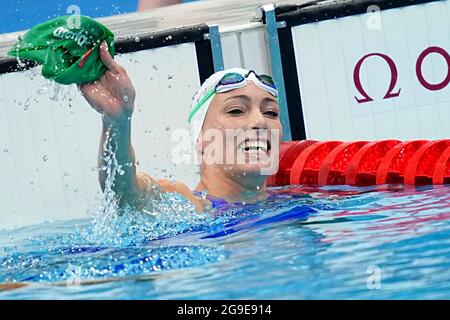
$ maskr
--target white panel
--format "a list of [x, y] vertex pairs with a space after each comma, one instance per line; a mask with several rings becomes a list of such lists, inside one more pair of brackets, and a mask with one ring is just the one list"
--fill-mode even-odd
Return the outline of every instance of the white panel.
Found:
[[[324, 96], [327, 101], [326, 105], [328, 114], [332, 115], [330, 118], [330, 132], [341, 132], [341, 136], [335, 138], [346, 140], [353, 136], [353, 126], [346, 123], [346, 119], [350, 116], [350, 110], [335, 110], [336, 106], [346, 102], [347, 83], [343, 82], [336, 83], [333, 79], [324, 77], [322, 81], [324, 81], [327, 92], [332, 93], [328, 96]], [[325, 70], [329, 70], [332, 74], [340, 74], [345, 70], [344, 51], [338, 52], [335, 49], [338, 44], [342, 42], [342, 37], [336, 20], [330, 20], [325, 23], [323, 29], [319, 29], [320, 52], [317, 53], [320, 55], [325, 55], [336, 54], [336, 59], [332, 60], [325, 59], [321, 59], [321, 62]], [[330, 104], [329, 97], [333, 96], [333, 100]], [[316, 130], [321, 131], [320, 126]]]
[[[26, 218], [33, 222], [39, 221], [39, 215], [43, 215], [44, 207], [41, 192], [38, 187], [40, 177], [37, 171], [38, 154], [40, 152], [34, 142], [34, 137], [32, 133], [32, 123], [30, 119], [29, 113], [22, 108], [29, 91], [21, 75], [19, 74], [11, 74], [8, 80], [2, 82], [4, 95], [3, 100], [4, 107], [2, 109], [8, 119], [10, 131], [10, 137], [12, 137], [11, 146], [12, 155], [14, 158], [15, 171], [17, 175], [8, 177], [4, 180], [16, 185], [17, 190], [22, 212], [21, 211], [22, 218]], [[55, 166], [58, 165], [51, 159], [51, 164]], [[17, 223], [16, 222], [12, 216], [13, 223]], [[45, 122], [38, 125], [44, 126]], [[5, 212], [1, 214], [11, 214]], [[42, 154], [40, 159], [42, 162]]]
[[[321, 139], [331, 134], [331, 124], [330, 115], [328, 111], [327, 98], [323, 93], [325, 89], [325, 85], [323, 76], [324, 72], [322, 64], [322, 59], [315, 59], [315, 57], [320, 57], [320, 48], [319, 43], [314, 40], [318, 38], [317, 29], [314, 25], [305, 26], [307, 31], [294, 35], [296, 44], [300, 44], [295, 46], [296, 52], [298, 67], [304, 73], [299, 73], [299, 78], [302, 96], [303, 112], [307, 130], [307, 137], [315, 137], [315, 139]], [[307, 63], [314, 59], [314, 64]], [[308, 74], [308, 77], [304, 77], [303, 74]], [[303, 95], [304, 92], [308, 94]]]
[[[91, 125], [95, 119], [75, 86], [61, 86], [37, 76], [39, 69], [1, 75], [0, 84], [5, 92], [2, 107], [5, 111], [2, 121], [7, 120], [9, 128], [7, 136], [11, 143], [10, 154], [15, 166], [14, 170], [1, 172], [6, 175], [4, 180], [16, 185], [16, 194], [19, 198], [20, 203], [11, 208], [12, 212], [19, 210], [23, 219], [19, 220], [8, 210], [3, 211], [3, 199], [9, 195], [1, 192], [2, 208], [0, 215], [8, 221], [0, 226], [10, 226], [35, 223], [47, 220], [87, 217], [87, 209], [95, 210], [95, 193], [98, 189], [96, 174], [90, 169], [96, 164], [95, 155], [97, 149], [98, 129]], [[80, 156], [83, 153], [90, 153], [90, 163], [86, 166]], [[87, 175], [91, 175], [90, 184], [85, 181]], [[92, 138], [93, 127], [96, 140]], [[78, 133], [89, 134], [82, 136]]]
[[[408, 139], [427, 138], [432, 139], [450, 137], [450, 108], [443, 106], [450, 103], [450, 85], [438, 91], [430, 91], [419, 82], [416, 73], [416, 63], [419, 56], [423, 51], [432, 46], [440, 47], [450, 54], [449, 24], [450, 6], [448, 1], [440, 1], [432, 3], [382, 11], [376, 18], [380, 22], [373, 28], [373, 14], [357, 15], [294, 27], [292, 31], [306, 125], [307, 137], [314, 139], [384, 139], [391, 138]], [[432, 53], [425, 58], [422, 67], [423, 75], [428, 82], [434, 84], [442, 82], [450, 71], [446, 61], [440, 54]], [[358, 103], [355, 97], [362, 98], [362, 94], [357, 90], [354, 77], [354, 70], [359, 60], [370, 54], [378, 54], [367, 57], [360, 70], [360, 79], [362, 86], [369, 96], [373, 98], [372, 102]], [[392, 92], [401, 91], [398, 97], [384, 99], [391, 80], [391, 70], [389, 65], [380, 55], [386, 55], [393, 61], [398, 72], [398, 80]]]
[[244, 67], [247, 69], [254, 70], [262, 74], [271, 74], [271, 67], [269, 62], [267, 45], [266, 43], [264, 29], [262, 28], [257, 29], [253, 29], [247, 30], [242, 32], [241, 38], [242, 48], [244, 63]]
[[235, 33], [228, 33], [221, 36], [222, 49], [223, 53], [224, 65], [225, 69], [236, 67], [243, 67], [243, 62], [241, 57], [237, 34]]
[[194, 174], [195, 170], [191, 165], [173, 165], [174, 159], [171, 158], [172, 150], [178, 142], [171, 140], [172, 131], [178, 129], [188, 129], [187, 122], [190, 102], [200, 83], [196, 61], [196, 55], [190, 43], [177, 46], [165, 47], [155, 50], [149, 50], [128, 54], [118, 57], [118, 61], [126, 68], [135, 86], [137, 94], [136, 107], [133, 119], [133, 126], [132, 139], [139, 162], [139, 171], [143, 171], [157, 178], [176, 178], [192, 187], [196, 185], [197, 179]]
[[[446, 137], [448, 138], [450, 135], [449, 133], [448, 135], [448, 131], [450, 127], [450, 110], [448, 101], [443, 103], [440, 103], [436, 105], [436, 107], [437, 113], [439, 117], [439, 121], [435, 123], [437, 124], [435, 125], [439, 125], [439, 132], [443, 133], [447, 132]], [[439, 137], [441, 136], [440, 134]]]
[[[75, 86], [62, 86], [44, 79], [37, 69], [0, 75], [0, 107], [3, 111], [0, 117], [0, 195], [0, 229], [37, 223], [47, 220], [59, 220], [84, 218], [97, 209], [100, 192], [97, 176], [96, 166], [101, 127], [101, 117], [88, 105]], [[197, 183], [196, 168], [191, 165], [177, 166], [172, 165], [171, 151], [177, 143], [170, 140], [174, 129], [187, 129], [187, 116], [191, 100], [200, 83], [194, 43], [121, 55], [116, 58], [126, 69], [137, 91], [136, 109], [133, 118], [133, 129], [132, 140], [140, 166], [138, 170], [146, 172], [157, 178], [173, 177], [193, 187]]]
[[245, 29], [245, 25], [243, 30], [235, 30], [232, 32], [226, 32], [221, 35], [222, 48], [225, 68], [241, 67], [248, 69], [252, 69], [261, 74], [271, 74], [271, 69], [270, 60], [268, 56], [268, 51], [267, 42], [265, 36], [265, 31], [263, 27], [251, 28]]
[[425, 139], [428, 137], [423, 137], [421, 133], [418, 128], [419, 128], [419, 121], [417, 117], [417, 110], [405, 109], [406, 108], [401, 108], [396, 111], [398, 136], [396, 138], [400, 140], [410, 140]]
[[[431, 45], [430, 44], [427, 34], [427, 27], [425, 13], [422, 6], [420, 11], [413, 7], [411, 7], [404, 9], [404, 15], [405, 27], [407, 34], [408, 43], [407, 44], [411, 58], [411, 62], [409, 67], [414, 78], [413, 85], [413, 91], [409, 94], [413, 94], [415, 98], [415, 105], [419, 106], [431, 104], [435, 102], [435, 94], [426, 90], [416, 79], [415, 68], [415, 63], [421, 52]], [[426, 78], [433, 76], [431, 68], [425, 69], [424, 67], [424, 74]]]
[[[14, 144], [11, 138], [12, 132], [8, 115], [8, 111], [7, 109], [2, 112], [3, 116], [0, 119], [0, 180], [0, 195], [2, 195], [2, 201], [0, 219], [0, 225], [6, 225], [11, 226], [23, 224], [23, 218], [21, 205], [21, 201], [19, 197], [21, 191], [16, 180], [17, 174], [17, 170], [15, 164], [15, 153], [13, 147]], [[0, 102], [3, 106], [8, 102], [5, 99], [5, 92], [2, 85], [0, 85]]]

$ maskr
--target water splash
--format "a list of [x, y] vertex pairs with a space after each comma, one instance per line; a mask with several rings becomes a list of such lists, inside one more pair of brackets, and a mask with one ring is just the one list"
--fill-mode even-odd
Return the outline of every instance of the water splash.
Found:
[[153, 240], [165, 238], [196, 229], [201, 225], [211, 223], [213, 217], [196, 212], [195, 206], [179, 194], [160, 192], [157, 186], [150, 186], [149, 194], [155, 195], [149, 198], [145, 207], [139, 211], [128, 206], [119, 207], [118, 198], [114, 190], [115, 179], [123, 170], [123, 165], [118, 164], [114, 142], [115, 134], [108, 129], [103, 147], [105, 166], [99, 169], [105, 171], [106, 176], [104, 192], [98, 209], [94, 213], [91, 223], [76, 227], [76, 232], [40, 236], [26, 239], [22, 244], [7, 252], [6, 256], [0, 258], [0, 282], [11, 281], [56, 282], [70, 280], [73, 276], [73, 267], [77, 268], [80, 279], [87, 280], [138, 275], [143, 275], [150, 272], [198, 266], [219, 261], [225, 257], [226, 253], [219, 245], [213, 247], [193, 245], [152, 246]]
[[[20, 68], [22, 68], [26, 67], [26, 63], [20, 59], [19, 54], [20, 49], [20, 45], [17, 45], [16, 50], [16, 57], [17, 63]], [[19, 37], [19, 42], [20, 40], [20, 35]]]
[[114, 190], [115, 177], [124, 173], [123, 166], [118, 163], [115, 152], [113, 141], [116, 135], [108, 130], [103, 147], [104, 153], [105, 166], [99, 169], [105, 171], [106, 176], [104, 192], [99, 209], [94, 214], [94, 218], [91, 226], [79, 232], [87, 242], [99, 245], [117, 246], [121, 247], [141, 244], [156, 239], [171, 236], [194, 229], [200, 224], [208, 222], [211, 218], [204, 214], [197, 212], [195, 206], [185, 198], [178, 194], [172, 193], [162, 193], [156, 185], [149, 186], [148, 195], [145, 206], [139, 211], [129, 206], [119, 207], [117, 196]]

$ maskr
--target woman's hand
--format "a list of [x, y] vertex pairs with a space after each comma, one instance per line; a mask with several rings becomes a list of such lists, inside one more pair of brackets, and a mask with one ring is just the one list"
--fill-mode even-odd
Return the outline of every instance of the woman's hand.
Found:
[[90, 105], [97, 111], [106, 117], [110, 120], [114, 120], [122, 116], [130, 117], [133, 112], [135, 97], [135, 90], [124, 68], [114, 61], [113, 57], [109, 53], [107, 44], [104, 40], [99, 47], [99, 55], [107, 70], [103, 76], [97, 80], [86, 84], [79, 85], [79, 88]]

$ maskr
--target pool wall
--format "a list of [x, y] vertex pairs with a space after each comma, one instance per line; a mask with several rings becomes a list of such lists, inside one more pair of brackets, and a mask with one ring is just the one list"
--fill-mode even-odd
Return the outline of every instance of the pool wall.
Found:
[[[288, 35], [282, 39], [292, 38], [292, 44], [287, 40], [280, 47], [289, 58], [285, 64], [295, 68], [290, 74], [288, 90], [294, 99], [289, 102], [294, 118], [300, 113], [293, 106], [295, 101], [301, 101], [301, 108], [303, 112], [306, 138], [320, 140], [379, 140], [396, 138], [400, 140], [423, 139], [441, 139], [450, 137], [450, 75], [449, 71], [450, 55], [449, 27], [450, 11], [450, 1], [348, 1], [348, 5], [333, 4], [325, 7], [299, 9], [279, 14], [278, 19], [285, 21]], [[418, 5], [409, 5], [414, 2]], [[300, 98], [295, 97], [296, 92]]]
[[[441, 139], [450, 137], [450, 97], [448, 67], [450, 6], [448, 1], [362, 1], [356, 7], [351, 0], [309, 6], [281, 6], [273, 11], [267, 6], [262, 12], [255, 6], [254, 11], [259, 12], [260, 18], [250, 22], [246, 19], [219, 27], [219, 37], [214, 37], [214, 24], [204, 24], [127, 37], [117, 42], [118, 55], [116, 59], [126, 68], [136, 88], [137, 99], [133, 125], [133, 142], [139, 162], [139, 169], [159, 178], [176, 178], [193, 187], [198, 178], [195, 166], [175, 162], [178, 158], [179, 134], [187, 128], [188, 107], [195, 91], [203, 80], [217, 69], [239, 66], [274, 75], [286, 95], [281, 107], [287, 108], [283, 120], [291, 138], [320, 140]], [[43, 79], [38, 69], [27, 66], [18, 69], [17, 61], [4, 59], [0, 63], [0, 107], [3, 111], [0, 120], [0, 228], [9, 228], [37, 223], [48, 220], [86, 218], [96, 207], [101, 194], [95, 171], [101, 123], [100, 116], [89, 107], [75, 86], [61, 86]], [[124, 25], [132, 23], [132, 18], [126, 18]], [[269, 21], [270, 13], [274, 13], [275, 21]]]

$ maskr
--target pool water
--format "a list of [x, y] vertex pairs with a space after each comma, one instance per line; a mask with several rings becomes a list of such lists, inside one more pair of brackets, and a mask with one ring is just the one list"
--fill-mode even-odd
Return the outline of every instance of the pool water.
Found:
[[11, 290], [0, 290], [0, 299], [450, 299], [450, 186], [410, 188], [391, 186], [357, 188], [346, 186], [322, 187], [290, 186], [271, 190], [270, 199], [254, 204], [242, 204], [218, 209], [208, 214], [198, 214], [181, 198], [168, 193], [158, 206], [158, 213], [140, 214], [127, 211], [118, 215], [103, 209], [91, 219], [62, 222], [52, 222], [10, 230], [0, 230], [0, 283], [26, 283], [26, 286]]

